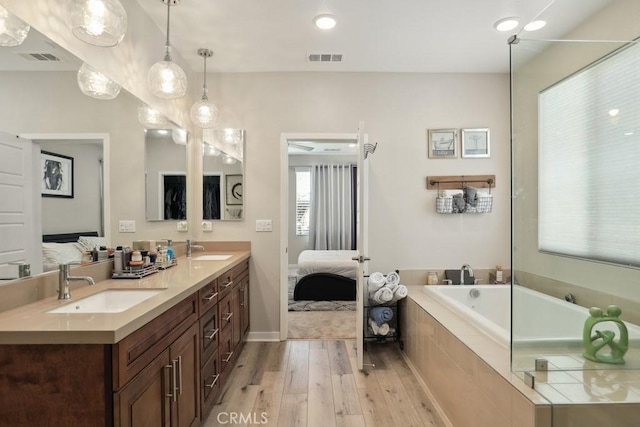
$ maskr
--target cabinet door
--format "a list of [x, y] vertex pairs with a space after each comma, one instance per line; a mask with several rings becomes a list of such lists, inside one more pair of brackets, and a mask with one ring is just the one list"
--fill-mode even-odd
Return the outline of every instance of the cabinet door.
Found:
[[175, 397], [172, 408], [172, 425], [176, 427], [188, 427], [200, 425], [200, 398], [199, 375], [200, 365], [199, 361], [198, 330], [200, 326], [196, 323], [171, 345], [169, 350], [171, 362], [176, 370], [176, 388]]
[[241, 302], [242, 302], [242, 288], [241, 284], [239, 284], [233, 288], [232, 293], [232, 302], [231, 302], [235, 319], [232, 319], [232, 345], [234, 349], [239, 345], [242, 337], [241, 332], [241, 321], [240, 317], [242, 312]]
[[115, 427], [170, 427], [170, 413], [172, 385], [173, 368], [170, 362], [169, 350], [165, 350], [150, 363], [147, 367], [119, 392], [114, 395], [114, 406], [115, 410], [114, 423]]
[[249, 289], [249, 276], [247, 275], [243, 280], [241, 284], [241, 294], [242, 300], [240, 304], [241, 308], [240, 314], [241, 324], [241, 334], [244, 339], [249, 330], [250, 322]]

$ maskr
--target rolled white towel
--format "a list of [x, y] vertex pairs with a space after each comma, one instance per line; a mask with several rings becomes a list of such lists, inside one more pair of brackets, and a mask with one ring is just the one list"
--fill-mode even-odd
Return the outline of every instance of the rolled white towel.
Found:
[[462, 190], [442, 190], [440, 193], [440, 197], [452, 197], [458, 194], [464, 194]]
[[383, 274], [379, 272], [375, 272], [370, 275], [369, 276], [367, 281], [368, 285], [368, 289], [370, 293], [372, 293], [376, 291], [382, 287], [385, 283], [385, 278]]
[[386, 285], [392, 289], [393, 290], [400, 282], [400, 278], [399, 274], [394, 271], [389, 273], [388, 273], [386, 277]]
[[384, 323], [378, 327], [378, 330], [377, 335], [385, 336], [389, 334], [390, 330], [388, 323]]
[[378, 335], [379, 329], [378, 325], [376, 323], [373, 319], [369, 319], [369, 324], [372, 331], [374, 335]]
[[393, 297], [392, 301], [395, 302], [400, 300], [404, 298], [408, 295], [408, 289], [403, 285], [398, 285], [395, 289], [393, 293]]
[[390, 289], [385, 286], [375, 292], [371, 298], [375, 303], [379, 304], [383, 304], [388, 302], [392, 300], [393, 298], [393, 293]]

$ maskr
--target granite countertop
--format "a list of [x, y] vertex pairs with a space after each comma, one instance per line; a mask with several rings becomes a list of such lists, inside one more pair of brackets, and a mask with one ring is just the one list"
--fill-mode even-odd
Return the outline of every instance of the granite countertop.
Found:
[[[115, 344], [133, 332], [187, 297], [194, 293], [229, 269], [249, 258], [250, 251], [219, 251], [215, 252], [200, 252], [192, 258], [179, 257], [177, 265], [139, 279], [111, 279], [98, 282], [95, 286], [85, 286], [72, 290], [70, 300], [60, 301], [55, 297], [50, 297], [0, 313], [0, 344]], [[164, 289], [160, 293], [122, 312], [116, 313], [47, 313], [48, 311], [108, 289]], [[197, 260], [202, 254], [232, 254], [229, 259], [223, 261]]]

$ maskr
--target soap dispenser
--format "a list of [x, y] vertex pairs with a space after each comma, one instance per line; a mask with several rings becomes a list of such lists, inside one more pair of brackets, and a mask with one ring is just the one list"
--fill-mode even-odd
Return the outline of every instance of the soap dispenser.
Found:
[[166, 249], [167, 253], [167, 261], [170, 263], [174, 260], [175, 256], [172, 240], [168, 239], [167, 241], [167, 245]]

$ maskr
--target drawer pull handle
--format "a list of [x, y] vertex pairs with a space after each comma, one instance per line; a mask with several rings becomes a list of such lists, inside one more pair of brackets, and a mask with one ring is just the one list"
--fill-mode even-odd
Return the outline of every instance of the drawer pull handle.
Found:
[[209, 332], [209, 335], [207, 335], [204, 337], [210, 340], [211, 340], [217, 335], [218, 331], [218, 329], [214, 329]]
[[232, 285], [233, 284], [233, 280], [228, 280], [230, 281], [224, 284], [223, 285], [223, 286], [225, 289]]
[[245, 302], [243, 301], [241, 301], [240, 304], [240, 306], [245, 306]]
[[230, 352], [226, 358], [227, 359], [223, 359], [223, 362], [228, 363], [231, 359], [233, 352]]
[[171, 371], [169, 382], [170, 382], [168, 389], [172, 391], [172, 392], [166, 394], [166, 397], [172, 398], [175, 403], [176, 399], [176, 376], [175, 361], [172, 361], [172, 364], [168, 365], [165, 365], [165, 370], [168, 369]]
[[178, 366], [178, 382], [177, 387], [178, 385], [179, 394], [182, 395], [182, 356], [178, 356], [178, 358], [176, 361], [176, 362]]
[[233, 313], [228, 313], [224, 319], [227, 322], [229, 322], [233, 315]]
[[205, 387], [212, 388], [214, 387], [217, 382], [219, 378], [220, 374], [215, 374], [217, 375], [213, 375], [210, 377], [214, 379], [213, 380], [210, 385], [205, 383]]
[[215, 298], [218, 294], [218, 292], [213, 292], [215, 293], [212, 293], [203, 297], [202, 298], [203, 301], [209, 302]]

